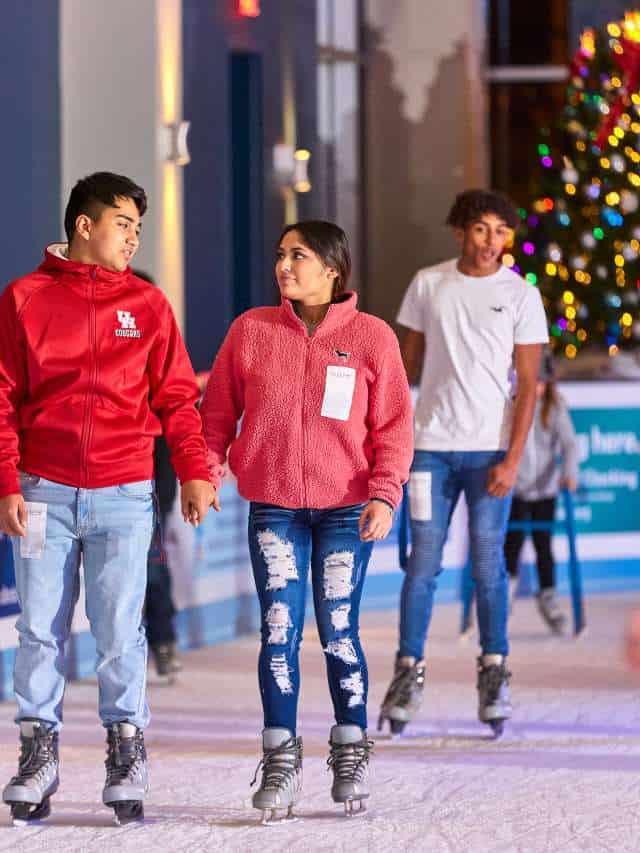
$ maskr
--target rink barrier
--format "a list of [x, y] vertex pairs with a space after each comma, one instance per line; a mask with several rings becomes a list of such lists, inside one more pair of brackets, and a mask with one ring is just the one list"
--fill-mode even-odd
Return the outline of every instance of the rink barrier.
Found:
[[[249, 589], [214, 601], [204, 601], [179, 609], [176, 618], [178, 646], [182, 651], [229, 641], [242, 636], [254, 636], [256, 652], [258, 647], [259, 613], [255, 593]], [[638, 549], [613, 554], [608, 548], [606, 556], [586, 552], [592, 550], [585, 547], [581, 562], [583, 595], [640, 593], [640, 559], [636, 556]], [[397, 609], [404, 575], [398, 566], [398, 548], [402, 515], [399, 511], [390, 541], [376, 545], [365, 585], [361, 611]], [[83, 678], [93, 675], [95, 662], [95, 647], [93, 639], [87, 630], [73, 631], [68, 645], [67, 670], [70, 679]], [[14, 627], [16, 615], [8, 613], [0, 622], [0, 699], [12, 696], [12, 679], [16, 637]], [[460, 601], [463, 571], [463, 565], [447, 564], [439, 578], [435, 601], [443, 603]], [[518, 597], [529, 594], [535, 590], [535, 565], [525, 558], [521, 564]], [[557, 562], [557, 589], [560, 596], [570, 592], [569, 557], [561, 554]], [[312, 617], [312, 603], [309, 595], [307, 616]], [[230, 561], [234, 552], [230, 550], [226, 556]], [[241, 559], [246, 562], [244, 551]]]

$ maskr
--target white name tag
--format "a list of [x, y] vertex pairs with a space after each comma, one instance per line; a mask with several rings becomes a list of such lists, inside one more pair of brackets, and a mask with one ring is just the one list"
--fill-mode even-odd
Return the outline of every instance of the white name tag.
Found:
[[354, 368], [329, 365], [327, 368], [325, 389], [321, 412], [321, 416], [345, 421], [349, 418], [355, 385], [356, 373]]
[[47, 513], [47, 504], [42, 502], [30, 502], [25, 502], [27, 510], [27, 528], [26, 535], [20, 539], [20, 556], [24, 558], [37, 559], [42, 557], [46, 539]]

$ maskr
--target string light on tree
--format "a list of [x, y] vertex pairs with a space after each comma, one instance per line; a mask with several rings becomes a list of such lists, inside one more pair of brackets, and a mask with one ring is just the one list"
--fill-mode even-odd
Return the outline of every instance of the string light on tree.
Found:
[[528, 208], [520, 211], [522, 223], [514, 246], [505, 256], [504, 263], [521, 272], [528, 282], [539, 287], [548, 310], [556, 306], [557, 315], [550, 318], [552, 341], [557, 352], [574, 359], [585, 346], [602, 346], [613, 357], [624, 347], [637, 346], [640, 335], [640, 11], [627, 12], [623, 21], [612, 21], [603, 30], [587, 29], [582, 35], [572, 66], [564, 111], [553, 128], [545, 128], [535, 150], [539, 166], [537, 190]]

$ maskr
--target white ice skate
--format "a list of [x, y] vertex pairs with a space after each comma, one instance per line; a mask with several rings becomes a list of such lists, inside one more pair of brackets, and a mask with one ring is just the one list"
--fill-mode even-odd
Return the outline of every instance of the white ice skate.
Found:
[[363, 814], [366, 810], [366, 801], [369, 797], [368, 778], [368, 765], [373, 744], [367, 737], [366, 732], [356, 725], [334, 725], [331, 730], [329, 743], [331, 750], [327, 763], [329, 768], [333, 771], [333, 782], [331, 792], [334, 802], [344, 804], [346, 817], [351, 817]]
[[301, 794], [302, 784], [302, 739], [294, 736], [287, 728], [265, 728], [263, 732], [263, 757], [259, 763], [251, 785], [255, 784], [258, 772], [262, 767], [262, 778], [260, 786], [253, 796], [252, 801], [253, 807], [262, 811], [262, 825], [272, 825], [295, 820], [293, 809]]

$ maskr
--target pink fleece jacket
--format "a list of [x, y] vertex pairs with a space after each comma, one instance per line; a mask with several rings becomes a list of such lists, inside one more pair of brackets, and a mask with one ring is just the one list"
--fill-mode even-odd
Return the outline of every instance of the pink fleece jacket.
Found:
[[[409, 388], [394, 331], [382, 320], [356, 310], [357, 295], [351, 292], [331, 307], [311, 337], [287, 299], [279, 306], [250, 309], [234, 321], [214, 361], [201, 409], [214, 486], [219, 487], [228, 450], [230, 468], [237, 478], [239, 492], [245, 499], [290, 508], [336, 508], [380, 498], [396, 507], [401, 499], [403, 483], [407, 480], [413, 453], [412, 410]], [[346, 404], [342, 393], [342, 413], [329, 405], [326, 390], [336, 389], [331, 377], [337, 373], [339, 387], [347, 386]], [[356, 373], [350, 408], [348, 388]]]

